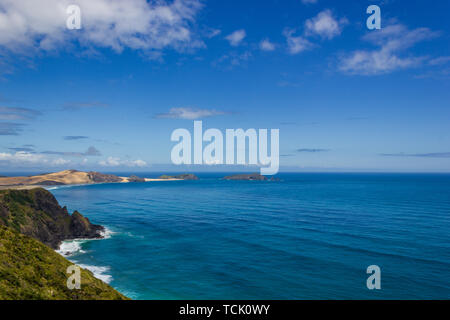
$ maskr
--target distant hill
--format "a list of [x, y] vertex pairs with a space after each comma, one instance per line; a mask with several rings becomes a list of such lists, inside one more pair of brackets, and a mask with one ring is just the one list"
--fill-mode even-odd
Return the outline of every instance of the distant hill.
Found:
[[81, 290], [69, 290], [66, 285], [68, 276], [67, 269], [72, 263], [47, 246], [32, 238], [21, 234], [7, 227], [0, 226], [0, 299], [19, 300], [122, 300], [127, 298], [105, 283], [95, 278], [91, 272], [81, 269]]

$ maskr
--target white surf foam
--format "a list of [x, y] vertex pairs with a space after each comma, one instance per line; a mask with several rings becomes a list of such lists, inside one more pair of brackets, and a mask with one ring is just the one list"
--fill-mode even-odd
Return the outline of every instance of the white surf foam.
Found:
[[[107, 239], [111, 238], [112, 235], [116, 233], [110, 229], [109, 229], [106, 227], [105, 226], [103, 231], [100, 231], [100, 234], [102, 238], [100, 239]], [[97, 239], [92, 239], [95, 240]]]
[[80, 267], [87, 270], [91, 271], [96, 278], [101, 280], [104, 282], [109, 284], [113, 279], [111, 275], [110, 275], [106, 273], [110, 271], [110, 267], [100, 266], [96, 266], [81, 264], [79, 264]]
[[68, 257], [74, 255], [78, 253], [84, 253], [87, 251], [82, 250], [82, 244], [86, 242], [86, 240], [78, 239], [76, 240], [63, 241], [60, 246], [56, 251], [58, 253], [65, 257]]
[[100, 234], [101, 238], [92, 238], [86, 239], [82, 238], [78, 239], [70, 240], [63, 241], [58, 249], [54, 251], [66, 257], [67, 257], [80, 253], [86, 253], [86, 251], [82, 250], [82, 245], [87, 242], [90, 241], [109, 239], [115, 232], [105, 227], [104, 231], [100, 231]]
[[[115, 232], [105, 227], [105, 229], [100, 232], [101, 238], [87, 239], [78, 239], [63, 241], [58, 249], [54, 251], [67, 258], [80, 254], [86, 253], [86, 251], [82, 249], [84, 243], [97, 240], [109, 239]], [[95, 277], [109, 284], [113, 279], [111, 275], [107, 274], [110, 269], [109, 267], [79, 264], [80, 267], [88, 270], [92, 272]], [[72, 262], [76, 263], [76, 261], [72, 261]]]

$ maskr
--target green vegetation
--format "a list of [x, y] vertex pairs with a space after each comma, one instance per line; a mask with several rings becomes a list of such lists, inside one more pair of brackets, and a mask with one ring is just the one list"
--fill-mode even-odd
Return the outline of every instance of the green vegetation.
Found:
[[45, 300], [49, 299], [64, 300], [105, 300], [128, 299], [102, 281], [95, 278], [91, 272], [82, 269], [81, 274], [81, 289], [77, 290], [72, 290], [68, 289], [66, 284], [69, 274], [65, 273], [67, 269], [72, 263], [55, 252], [50, 248], [36, 240], [21, 234], [10, 228], [0, 226], [0, 299], [29, 300]]
[[0, 190], [0, 299], [59, 299], [63, 300], [84, 299], [94, 300], [101, 299], [128, 299], [107, 284], [95, 278], [90, 271], [82, 270], [81, 275], [81, 290], [71, 290], [67, 288], [67, 280], [70, 275], [66, 273], [67, 269], [72, 263], [54, 251], [63, 240], [77, 238], [96, 238], [104, 227], [91, 224], [88, 219], [76, 211], [71, 216], [67, 211], [66, 207], [62, 208], [51, 193], [44, 189], [38, 188], [30, 190]]

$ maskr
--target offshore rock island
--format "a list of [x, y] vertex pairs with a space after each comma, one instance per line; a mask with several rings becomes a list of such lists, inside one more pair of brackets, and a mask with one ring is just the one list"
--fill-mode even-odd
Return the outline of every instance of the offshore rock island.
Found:
[[256, 181], [267, 181], [268, 179], [268, 178], [262, 175], [256, 173], [254, 174], [238, 174], [234, 175], [226, 176], [222, 179], [227, 180], [238, 180], [243, 181], [241, 180]]
[[229, 180], [248, 181], [279, 181], [279, 178], [273, 177], [269, 178], [263, 175], [256, 173], [252, 174], [237, 174], [224, 177], [223, 180]]
[[162, 175], [157, 179], [166, 180], [199, 180], [199, 178], [193, 174], [180, 174], [178, 175]]

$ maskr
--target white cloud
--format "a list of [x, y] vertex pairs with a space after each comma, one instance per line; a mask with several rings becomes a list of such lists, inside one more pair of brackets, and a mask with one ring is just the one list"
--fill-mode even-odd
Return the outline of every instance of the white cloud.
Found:
[[224, 115], [225, 112], [214, 110], [204, 109], [186, 108], [180, 107], [182, 108], [171, 108], [168, 113], [156, 114], [156, 118], [182, 119], [193, 120], [208, 117], [220, 115]]
[[[88, 161], [86, 158], [82, 162], [78, 163], [62, 158], [54, 158], [46, 156], [45, 155], [31, 152], [19, 151], [14, 153], [0, 153], [0, 165], [17, 166], [31, 166], [29, 165], [38, 166], [42, 165], [46, 167], [50, 166], [54, 166], [81, 165], [86, 165]], [[107, 159], [99, 162], [100, 165], [108, 167], [115, 167], [119, 166], [132, 167], [145, 167], [148, 165], [145, 161], [140, 159], [134, 160], [122, 160], [117, 157], [108, 157]]]
[[318, 2], [318, 0], [302, 0], [300, 1], [304, 4], [314, 4]]
[[143, 167], [147, 166], [147, 163], [144, 161], [139, 159], [137, 160], [131, 161], [130, 164], [132, 166]]
[[327, 9], [319, 13], [316, 17], [309, 19], [305, 22], [305, 35], [318, 35], [323, 38], [331, 39], [341, 34], [343, 26], [349, 22], [346, 18], [342, 18], [338, 20], [334, 17], [331, 11]]
[[264, 51], [274, 51], [275, 49], [275, 44], [273, 44], [269, 39], [265, 39], [261, 41], [259, 45], [260, 49]]
[[99, 161], [100, 166], [115, 167], [119, 166], [136, 167], [144, 167], [148, 164], [144, 161], [139, 159], [137, 160], [122, 160], [118, 157], [109, 157], [105, 160]]
[[288, 48], [288, 52], [291, 54], [297, 54], [304, 51], [312, 49], [314, 46], [310, 41], [305, 38], [301, 36], [294, 36], [295, 30], [291, 29], [286, 29], [283, 33], [286, 38]]
[[315, 47], [315, 44], [312, 43], [310, 39], [314, 36], [319, 36], [323, 39], [327, 39], [329, 40], [341, 34], [344, 25], [348, 23], [348, 21], [345, 17], [338, 20], [334, 17], [331, 11], [327, 9], [321, 12], [316, 16], [305, 21], [305, 29], [302, 35], [295, 36], [296, 30], [297, 29], [287, 28], [283, 31], [283, 34], [286, 38], [288, 50], [289, 54], [297, 54]]
[[78, 0], [74, 2], [81, 7], [82, 30], [67, 30], [66, 25], [66, 20], [69, 16], [66, 12], [68, 5], [75, 3], [71, 0], [1, 0], [0, 5], [0, 48], [14, 53], [33, 53], [33, 49], [39, 51], [54, 51], [70, 45], [71, 41], [76, 40], [83, 48], [90, 49], [97, 47], [110, 48], [118, 52], [128, 48], [150, 52], [167, 48], [173, 48], [177, 50], [203, 46], [203, 42], [198, 39], [192, 32], [192, 26], [195, 22], [196, 15], [202, 6], [200, 0], [175, 0], [170, 2], [138, 0]]
[[53, 165], [58, 166], [63, 166], [68, 164], [72, 162], [69, 160], [64, 159], [60, 158], [53, 160], [52, 163]]
[[46, 158], [42, 155], [28, 152], [20, 151], [19, 152], [13, 153], [0, 153], [0, 162], [7, 162], [11, 164], [22, 164], [33, 163], [31, 164], [40, 163], [46, 163], [48, 162]]
[[237, 30], [225, 37], [230, 43], [231, 46], [238, 46], [246, 36], [246, 33], [244, 29], [239, 29], [241, 30]]
[[223, 161], [218, 159], [214, 159], [210, 160], [206, 160], [203, 162], [207, 165], [213, 166], [214, 165], [219, 165], [223, 164]]
[[121, 163], [120, 158], [116, 157], [109, 157], [105, 160], [99, 161], [99, 164], [103, 166], [119, 166]]
[[399, 69], [403, 69], [418, 66], [427, 58], [423, 56], [402, 55], [403, 51], [422, 41], [428, 40], [437, 37], [438, 33], [434, 32], [427, 28], [419, 28], [412, 30], [407, 29], [405, 26], [398, 24], [385, 27], [380, 30], [368, 33], [363, 39], [379, 47], [374, 50], [357, 50], [348, 55], [341, 56], [338, 67], [340, 71], [351, 74], [370, 75], [389, 73]]

